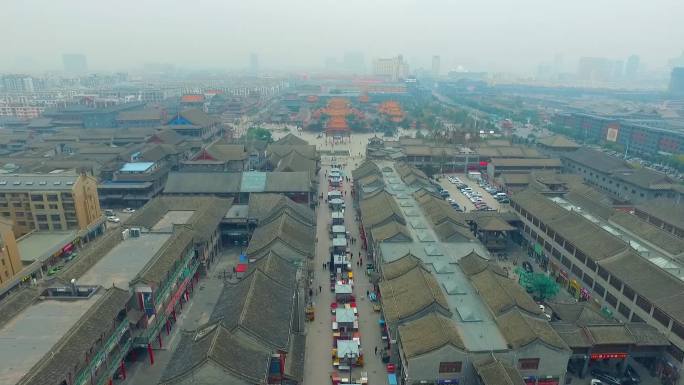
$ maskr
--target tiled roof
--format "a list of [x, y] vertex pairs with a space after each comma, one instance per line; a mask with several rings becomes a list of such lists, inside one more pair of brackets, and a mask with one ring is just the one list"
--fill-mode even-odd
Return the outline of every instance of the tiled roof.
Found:
[[450, 345], [459, 349], [465, 350], [465, 346], [454, 321], [437, 313], [431, 313], [416, 320], [408, 322], [398, 327], [398, 332], [401, 345], [404, 355], [408, 358], [413, 358], [438, 349], [446, 345]]
[[91, 348], [96, 345], [98, 340], [103, 337], [108, 338], [111, 331], [117, 324], [117, 315], [126, 309], [126, 304], [131, 297], [129, 291], [113, 287], [106, 291], [102, 297], [97, 301], [57, 343], [46, 356], [33, 367], [28, 375], [22, 379], [21, 385], [54, 385], [56, 379], [67, 379], [74, 369], [81, 366], [86, 355], [91, 352]]

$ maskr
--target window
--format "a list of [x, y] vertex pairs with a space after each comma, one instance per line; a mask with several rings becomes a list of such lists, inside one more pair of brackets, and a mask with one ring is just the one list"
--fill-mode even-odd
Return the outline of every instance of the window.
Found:
[[636, 313], [635, 311], [632, 315], [631, 322], [638, 322], [642, 323], [645, 321], [639, 317]]
[[568, 258], [564, 257], [562, 257], [561, 263], [566, 267], [569, 269], [573, 268], [572, 267], [572, 264]]
[[55, 194], [48, 194], [47, 196], [47, 200], [50, 201], [56, 201], [58, 200], [58, 196]]
[[673, 344], [672, 344], [668, 347], [667, 351], [670, 355], [680, 362], [684, 361], [684, 351], [683, 351]]
[[575, 276], [579, 278], [582, 278], [583, 274], [582, 270], [580, 269], [578, 265], [573, 265], [572, 267], [572, 271]]
[[636, 302], [639, 307], [646, 312], [650, 314], [652, 305], [651, 304], [648, 300], [643, 297], [639, 295], [637, 298]]
[[40, 230], [49, 230], [49, 227], [47, 223], [41, 223], [38, 225], [39, 229]]
[[603, 298], [605, 291], [604, 287], [597, 282], [594, 285], [594, 290], [598, 295], [599, 297]]
[[620, 303], [618, 310], [626, 319], [629, 319], [631, 310], [623, 303]]
[[47, 221], [47, 215], [41, 214], [37, 215], [36, 216], [36, 220], [39, 221], [43, 222]]
[[561, 257], [561, 252], [554, 248], [553, 247], [552, 254], [556, 259], [560, 259]]
[[54, 214], [50, 216], [51, 221], [54, 222], [58, 222], [62, 219], [61, 218], [59, 214]]
[[635, 292], [628, 286], [627, 285], [623, 285], [623, 292], [624, 296], [628, 298], [631, 301], [633, 301], [635, 296]]
[[617, 308], [617, 298], [614, 296], [609, 292], [607, 292], [606, 295], [606, 300], [613, 308]]
[[58, 209], [58, 205], [56, 204], [49, 204], [49, 209], [53, 210], [57, 210]]
[[35, 202], [39, 201], [43, 201], [43, 196], [41, 195], [31, 195], [31, 201]]
[[439, 373], [457, 373], [461, 372], [462, 368], [462, 362], [458, 361], [460, 362], [440, 362], [439, 367]]
[[596, 263], [592, 260], [587, 258], [585, 263], [586, 265], [590, 270], [595, 272], [596, 270]]
[[35, 209], [39, 209], [40, 210], [44, 209], [45, 206], [42, 204], [36, 204], [34, 205]]
[[[568, 242], [566, 242], [564, 246], [564, 247], [569, 254], [572, 255], [575, 253], [575, 247], [571, 244]], [[583, 258], [581, 261], [584, 262]]]
[[672, 328], [671, 328], [674, 333], [681, 339], [684, 339], [684, 327], [681, 323], [677, 321], [673, 321]]
[[611, 276], [610, 279], [610, 284], [619, 291], [621, 291], [622, 287], [622, 282], [617, 278], [613, 276]]
[[520, 370], [534, 370], [538, 369], [540, 360], [539, 358], [527, 358], [523, 359], [519, 359], [518, 366]]
[[664, 312], [657, 308], [653, 308], [653, 318], [657, 320], [659, 322], [665, 327], [669, 327], [670, 319]]
[[609, 277], [609, 274], [603, 267], [599, 266], [598, 268], [598, 272], [599, 276], [603, 278], [604, 280], [608, 281]]
[[593, 280], [588, 274], [584, 274], [582, 278], [582, 281], [590, 288], [592, 288], [593, 284]]

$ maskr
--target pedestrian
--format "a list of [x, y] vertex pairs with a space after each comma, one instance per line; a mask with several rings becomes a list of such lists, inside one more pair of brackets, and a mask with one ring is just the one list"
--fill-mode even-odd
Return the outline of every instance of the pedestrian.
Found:
[[369, 296], [369, 290], [367, 290], [366, 295], [368, 298]]
[[378, 347], [376, 345], [374, 352], [375, 350], [375, 355], [377, 356], [378, 351]]
[[312, 297], [313, 297], [313, 291], [310, 287], [309, 292], [309, 296]]
[[322, 290], [322, 288], [319, 284], [319, 294]]

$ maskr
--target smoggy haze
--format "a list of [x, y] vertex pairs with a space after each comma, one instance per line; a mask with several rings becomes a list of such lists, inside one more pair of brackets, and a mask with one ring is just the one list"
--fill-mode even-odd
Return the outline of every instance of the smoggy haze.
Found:
[[684, 2], [677, 0], [588, 0], [566, 1], [532, 0], [513, 1], [507, 0], [462, 1], [430, 0], [413, 1], [403, 0], [289, 1], [263, 0], [241, 1], [228, 0], [160, 1], [120, 0], [113, 1], [63, 0], [14, 1], [7, 0], [2, 3], [0, 43], [3, 48], [0, 60], [0, 69], [17, 70], [61, 69], [61, 54], [75, 52], [87, 55], [90, 69], [112, 70], [138, 67], [147, 62], [166, 62], [195, 67], [245, 68], [251, 52], [259, 53], [260, 66], [267, 68], [321, 68], [326, 57], [341, 57], [345, 51], [362, 51], [368, 63], [374, 57], [403, 53], [411, 64], [429, 67], [430, 55], [441, 54], [444, 69], [460, 65], [476, 70], [520, 72], [531, 72], [541, 61], [552, 61], [555, 54], [563, 54], [565, 66], [573, 70], [579, 56], [596, 56], [623, 59], [632, 54], [639, 55], [643, 63], [652, 68], [664, 67], [668, 58], [680, 55], [684, 44]]

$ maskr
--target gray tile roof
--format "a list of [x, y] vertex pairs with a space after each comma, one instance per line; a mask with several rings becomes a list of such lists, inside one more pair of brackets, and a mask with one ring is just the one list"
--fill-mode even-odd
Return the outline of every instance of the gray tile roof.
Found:
[[304, 172], [272, 172], [266, 173], [266, 183], [264, 192], [309, 192], [313, 189], [309, 172]]
[[465, 350], [465, 346], [454, 321], [439, 314], [433, 312], [416, 320], [408, 322], [398, 327], [398, 332], [401, 346], [406, 357], [411, 358], [422, 355], [440, 348], [446, 345], [451, 345], [461, 350]]
[[52, 385], [62, 380], [67, 380], [74, 367], [82, 365], [85, 356], [101, 337], [108, 338], [108, 334], [117, 324], [117, 315], [126, 309], [126, 304], [131, 297], [130, 291], [112, 287], [95, 303], [59, 341], [43, 359], [33, 367], [28, 375], [21, 380], [21, 385]]
[[209, 365], [214, 364], [226, 371], [226, 376], [213, 383], [207, 383], [207, 385], [232, 384], [230, 375], [244, 381], [239, 384], [261, 384], [266, 382], [270, 357], [270, 351], [249, 343], [237, 337], [220, 325], [213, 324], [192, 332], [184, 332], [172, 357], [162, 375], [160, 384], [176, 384], [195, 376], [200, 377], [203, 371], [210, 370]]
[[302, 204], [296, 203], [286, 196], [280, 194], [266, 193], [252, 193], [249, 199], [249, 218], [256, 219], [259, 223], [264, 222], [269, 222], [275, 217], [279, 216], [285, 211], [293, 217], [305, 223], [313, 225], [315, 221], [313, 210]]
[[450, 314], [449, 307], [445, 296], [441, 289], [439, 284], [436, 279], [431, 273], [421, 266], [417, 266], [405, 273], [390, 280], [384, 280], [380, 282], [380, 291], [382, 294], [382, 302], [383, 312], [388, 322], [394, 323], [415, 315], [428, 309], [437, 310], [445, 314]]
[[247, 248], [247, 254], [258, 254], [276, 242], [281, 242], [293, 249], [307, 256], [312, 257], [314, 250], [314, 228], [297, 220], [285, 211], [279, 217], [275, 218], [270, 222], [260, 224], [254, 232]]
[[[240, 332], [250, 336], [258, 341], [265, 347], [287, 351], [289, 347], [292, 330], [292, 321], [296, 308], [294, 290], [294, 285], [283, 285], [259, 269], [255, 269], [243, 278], [237, 284], [225, 286], [210, 317], [210, 322], [220, 322], [222, 326], [234, 333]], [[290, 280], [294, 281], [295, 277], [291, 275]]]
[[525, 385], [521, 375], [514, 367], [496, 360], [493, 356], [489, 359], [474, 362], [474, 367], [476, 372], [482, 381], [482, 385]]
[[242, 173], [210, 172], [170, 172], [167, 179], [164, 190], [164, 194], [230, 194], [240, 192], [240, 186], [242, 177]]

